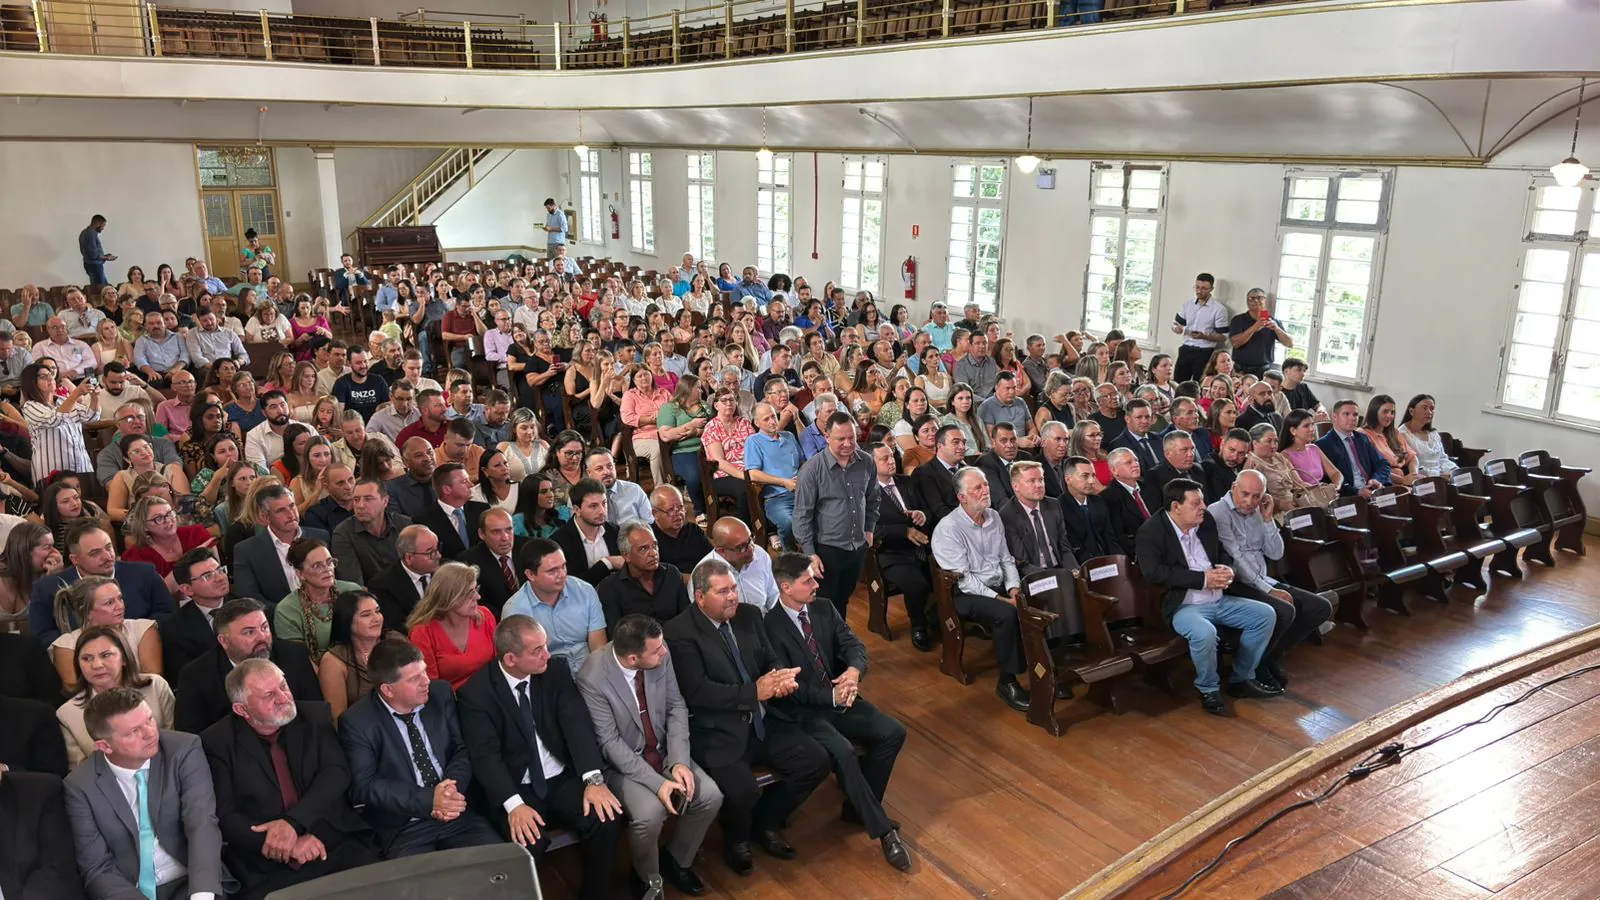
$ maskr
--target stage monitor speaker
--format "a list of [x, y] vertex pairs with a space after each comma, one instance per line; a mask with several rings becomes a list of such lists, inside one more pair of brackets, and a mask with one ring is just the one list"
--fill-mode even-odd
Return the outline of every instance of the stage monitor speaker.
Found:
[[534, 862], [525, 850], [512, 842], [487, 846], [435, 852], [378, 863], [335, 874], [271, 893], [266, 900], [542, 900]]

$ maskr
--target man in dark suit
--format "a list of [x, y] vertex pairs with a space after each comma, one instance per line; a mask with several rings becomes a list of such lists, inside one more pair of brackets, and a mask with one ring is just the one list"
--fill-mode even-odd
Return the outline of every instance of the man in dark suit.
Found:
[[881, 491], [878, 528], [874, 533], [878, 563], [884, 578], [902, 592], [910, 624], [912, 646], [920, 652], [930, 652], [934, 646], [927, 619], [927, 608], [932, 589], [929, 578], [928, 549], [932, 528], [918, 498], [911, 477], [899, 475], [899, 455], [891, 445], [884, 443], [867, 447], [873, 457], [877, 478], [876, 490]]
[[1058, 500], [1067, 494], [1066, 482], [1068, 469], [1067, 460], [1070, 454], [1070, 432], [1064, 424], [1056, 420], [1049, 420], [1040, 428], [1040, 460], [1043, 465], [1046, 483], [1046, 495]]
[[608, 635], [622, 616], [641, 613], [658, 621], [669, 621], [689, 607], [688, 591], [678, 569], [661, 561], [654, 528], [641, 520], [631, 520], [620, 525], [618, 543], [625, 561], [624, 567], [603, 579], [596, 589], [605, 619]]
[[55, 709], [63, 700], [61, 677], [51, 662], [44, 643], [31, 635], [9, 632], [0, 632], [0, 696], [37, 700]]
[[[780, 859], [792, 859], [796, 852], [779, 830], [828, 773], [830, 760], [824, 748], [804, 731], [791, 713], [767, 702], [796, 692], [798, 668], [780, 666], [767, 641], [759, 609], [740, 602], [735, 571], [721, 559], [709, 558], [698, 565], [690, 577], [694, 605], [663, 627], [690, 719], [692, 754], [725, 795], [721, 813], [725, 860], [733, 871], [745, 876], [754, 870], [749, 842], [753, 835], [766, 852]], [[750, 768], [757, 762], [776, 770], [780, 780], [762, 793]]]
[[1025, 576], [1043, 569], [1077, 570], [1079, 564], [1073, 552], [1060, 502], [1046, 496], [1042, 463], [1023, 461], [1012, 467], [1010, 478], [1015, 499], [1000, 507], [999, 514], [1003, 524], [1008, 548], [1017, 562], [1019, 574]]
[[368, 668], [375, 690], [349, 707], [339, 720], [339, 733], [351, 774], [350, 801], [362, 806], [363, 816], [376, 833], [384, 857], [391, 859], [439, 850], [495, 844], [502, 840], [493, 827], [466, 804], [472, 773], [468, 750], [461, 734], [454, 697], [448, 682], [429, 679], [421, 651], [401, 638], [381, 640], [369, 655]]
[[1135, 451], [1125, 446], [1110, 451], [1107, 461], [1113, 477], [1112, 482], [1098, 495], [1104, 500], [1109, 514], [1111, 528], [1119, 552], [1131, 559], [1136, 555], [1135, 535], [1153, 509], [1146, 502], [1140, 481], [1142, 465]]
[[1259, 424], [1266, 423], [1271, 425], [1274, 431], [1281, 430], [1283, 423], [1283, 416], [1277, 412], [1273, 399], [1273, 388], [1269, 382], [1262, 380], [1251, 385], [1247, 397], [1249, 401], [1240, 412], [1234, 426], [1249, 431]]
[[235, 593], [241, 597], [254, 598], [263, 604], [270, 616], [277, 604], [295, 588], [290, 585], [287, 574], [293, 570], [286, 564], [287, 547], [300, 537], [320, 539], [326, 546], [332, 538], [327, 532], [301, 527], [299, 511], [293, 496], [286, 486], [274, 485], [266, 488], [257, 494], [256, 510], [257, 520], [265, 525], [265, 531], [241, 542], [234, 548], [232, 573]]
[[1236, 428], [1228, 431], [1224, 437], [1220, 450], [1204, 461], [1200, 466], [1204, 480], [1203, 485], [1204, 494], [1208, 504], [1216, 502], [1229, 493], [1237, 476], [1243, 469], [1250, 450], [1249, 432]]
[[122, 591], [125, 615], [128, 619], [143, 618], [160, 620], [176, 610], [172, 595], [161, 575], [148, 563], [118, 561], [112, 536], [97, 519], [83, 518], [71, 522], [66, 529], [65, 541], [68, 567], [58, 574], [40, 578], [31, 589], [28, 612], [29, 629], [37, 640], [47, 646], [61, 634], [54, 617], [54, 596], [61, 587], [74, 583], [83, 575], [94, 575], [116, 579]]
[[[865, 827], [868, 835], [879, 841], [886, 862], [903, 872], [910, 870], [911, 858], [894, 823], [883, 811], [882, 798], [907, 732], [903, 724], [876, 709], [860, 695], [860, 683], [869, 663], [866, 648], [829, 602], [816, 603], [819, 583], [812, 570], [812, 561], [802, 554], [784, 553], [774, 560], [774, 576], [779, 586], [780, 602], [764, 616], [764, 626], [776, 659], [798, 670], [796, 692], [774, 701], [774, 707], [789, 709], [806, 731], [829, 753], [836, 778], [846, 798], [842, 818]], [[864, 747], [864, 758], [858, 760], [854, 744]]]
[[242, 898], [262, 898], [277, 890], [378, 860], [365, 838], [369, 830], [346, 798], [351, 776], [327, 704], [320, 702], [295, 703], [282, 671], [268, 659], [243, 659], [225, 679], [233, 712], [200, 734], [214, 785], [218, 822], [226, 843], [224, 862], [240, 883]]
[[226, 571], [213, 548], [201, 547], [187, 552], [173, 565], [173, 576], [178, 585], [180, 597], [187, 599], [177, 612], [162, 620], [159, 625], [164, 670], [177, 676], [191, 661], [213, 650], [217, 644], [213, 618], [224, 602], [229, 599], [230, 586]]
[[1331, 416], [1333, 428], [1315, 442], [1344, 476], [1339, 495], [1369, 497], [1374, 490], [1392, 484], [1391, 468], [1387, 461], [1379, 454], [1369, 438], [1358, 430], [1360, 415], [1356, 402], [1349, 400], [1341, 400], [1335, 403]]
[[54, 707], [31, 699], [0, 697], [0, 722], [6, 723], [0, 730], [0, 766], [16, 771], [36, 772], [65, 777], [70, 769], [62, 729], [56, 719]]
[[1110, 513], [1104, 498], [1092, 492], [1099, 486], [1093, 464], [1085, 457], [1069, 457], [1064, 463], [1067, 493], [1059, 500], [1068, 544], [1075, 558], [1079, 560], [1087, 560], [1104, 555], [1117, 554], [1120, 550], [1111, 522]]
[[0, 856], [0, 895], [11, 900], [80, 900], [84, 897], [83, 882], [77, 866], [71, 826], [67, 815], [61, 778], [54, 775], [11, 770], [0, 772], [0, 846], [6, 849]]
[[991, 448], [979, 457], [974, 465], [983, 471], [989, 482], [992, 501], [1002, 505], [1013, 497], [1009, 467], [1019, 458], [1017, 435], [1014, 426], [1007, 422], [999, 422], [991, 430]]
[[1160, 466], [1162, 452], [1159, 448], [1159, 439], [1151, 433], [1155, 414], [1146, 400], [1136, 399], [1128, 402], [1125, 407], [1126, 430], [1115, 439], [1106, 444], [1105, 449], [1109, 451], [1121, 447], [1126, 447], [1135, 453], [1142, 470], [1147, 471]]
[[611, 895], [611, 873], [621, 825], [621, 805], [604, 782], [602, 757], [587, 707], [564, 659], [551, 660], [546, 632], [533, 618], [512, 614], [499, 623], [494, 636], [498, 661], [479, 670], [461, 689], [458, 700], [462, 736], [468, 745], [475, 781], [472, 796], [486, 819], [505, 823], [499, 830], [538, 858], [550, 843], [544, 829], [551, 825], [571, 828], [579, 835], [584, 882], [578, 897], [588, 900], [603, 900]]
[[962, 465], [968, 447], [965, 437], [957, 425], [946, 425], [939, 429], [936, 437], [935, 458], [918, 467], [912, 474], [912, 483], [927, 517], [930, 531], [946, 515], [958, 507], [954, 474]]
[[[78, 864], [91, 898], [153, 898], [166, 900], [206, 893], [221, 898], [237, 887], [222, 865], [223, 839], [216, 820], [212, 781], [200, 739], [192, 734], [158, 729], [153, 713], [137, 690], [114, 688], [90, 698], [84, 711], [85, 726], [98, 749], [65, 780], [65, 798]], [[141, 851], [143, 822], [153, 833], [154, 853], [148, 857]], [[183, 868], [161, 864], [163, 854]]]
[[1235, 579], [1230, 560], [1220, 542], [1217, 527], [1206, 508], [1200, 484], [1187, 479], [1175, 479], [1165, 486], [1163, 509], [1148, 520], [1137, 533], [1137, 563], [1147, 581], [1163, 590], [1162, 611], [1174, 630], [1189, 642], [1191, 658], [1197, 673], [1195, 683], [1207, 713], [1228, 715], [1221, 693], [1217, 663], [1217, 625], [1240, 629], [1241, 637], [1228, 690], [1229, 696], [1262, 698], [1280, 695], [1283, 689], [1268, 687], [1255, 680], [1255, 673], [1273, 633], [1277, 615], [1258, 588]]
[[1171, 423], [1161, 436], [1164, 438], [1178, 432], [1186, 433], [1193, 441], [1196, 462], [1200, 462], [1212, 455], [1213, 451], [1210, 432], [1205, 426], [1204, 413], [1197, 401], [1189, 397], [1178, 397], [1173, 402], [1169, 411]]
[[269, 659], [283, 671], [295, 698], [304, 701], [321, 701], [322, 693], [307, 650], [303, 644], [273, 639], [264, 608], [258, 601], [248, 598], [225, 602], [212, 619], [216, 628], [215, 644], [209, 652], [191, 661], [178, 675], [173, 687], [176, 695], [175, 726], [178, 730], [197, 734], [230, 713], [231, 705], [225, 686], [226, 675], [239, 663], [248, 658]]
[[1187, 479], [1205, 486], [1205, 473], [1197, 462], [1197, 440], [1184, 431], [1170, 431], [1162, 438], [1163, 462], [1153, 469], [1143, 470], [1141, 485], [1146, 506], [1153, 511], [1162, 507], [1165, 484], [1176, 479]]
[[456, 561], [479, 567], [480, 604], [498, 613], [509, 598], [521, 588], [522, 580], [517, 573], [515, 558], [526, 540], [515, 537], [512, 516], [502, 508], [490, 507], [483, 511], [476, 523], [479, 542], [456, 557]]
[[[569, 503], [573, 511], [573, 517], [550, 536], [562, 551], [570, 573], [594, 587], [612, 572], [623, 568], [624, 560], [619, 546], [617, 526], [607, 521], [608, 504], [605, 487], [597, 480], [586, 478], [573, 485], [569, 492]], [[587, 548], [592, 546], [601, 549], [605, 555], [592, 555]]]
[[414, 524], [401, 528], [396, 545], [400, 563], [372, 581], [369, 586], [383, 613], [385, 629], [406, 633], [407, 629], [405, 623], [426, 589], [427, 584], [441, 564], [440, 540], [427, 526]]
[[465, 467], [456, 463], [446, 463], [437, 467], [433, 475], [433, 486], [437, 501], [426, 505], [412, 520], [417, 524], [426, 526], [439, 538], [441, 554], [446, 558], [455, 559], [480, 540], [476, 530], [479, 520], [489, 505], [483, 502], [470, 500], [472, 486]]

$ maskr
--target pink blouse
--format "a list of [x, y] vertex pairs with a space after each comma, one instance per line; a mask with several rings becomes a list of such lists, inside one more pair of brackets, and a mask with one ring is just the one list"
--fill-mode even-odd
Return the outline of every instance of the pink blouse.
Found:
[[1404, 454], [1403, 458], [1397, 455], [1391, 446], [1387, 437], [1381, 432], [1363, 428], [1361, 432], [1367, 436], [1383, 459], [1395, 470], [1405, 471], [1410, 469], [1412, 461], [1416, 455], [1409, 443], [1402, 440]]
[[[642, 392], [636, 388], [631, 388], [622, 395], [621, 414], [624, 423], [635, 429], [634, 434], [635, 439], [652, 439], [657, 437], [657, 427], [654, 420], [663, 405], [671, 399], [671, 395], [667, 391], [659, 389], [649, 393]], [[641, 426], [641, 420], [650, 420]]]
[[1322, 453], [1314, 444], [1310, 444], [1298, 451], [1281, 450], [1280, 454], [1288, 459], [1306, 485], [1315, 485], [1321, 483], [1324, 479], [1324, 470]]

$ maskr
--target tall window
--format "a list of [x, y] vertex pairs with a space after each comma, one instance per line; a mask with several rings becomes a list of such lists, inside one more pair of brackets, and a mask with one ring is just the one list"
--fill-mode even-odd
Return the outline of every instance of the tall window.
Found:
[[1592, 178], [1572, 188], [1560, 187], [1547, 178], [1537, 178], [1530, 194], [1528, 221], [1509, 332], [1501, 353], [1504, 366], [1497, 405], [1588, 424], [1600, 424], [1600, 187]]
[[1092, 169], [1091, 196], [1091, 243], [1085, 281], [1085, 328], [1098, 333], [1120, 328], [1130, 339], [1149, 340], [1154, 296], [1158, 296], [1158, 271], [1165, 203], [1166, 169], [1161, 166], [1150, 166], [1096, 163]]
[[635, 252], [655, 255], [655, 241], [653, 207], [653, 161], [651, 152], [630, 151], [628, 157], [630, 215], [630, 247]]
[[947, 302], [953, 306], [974, 302], [985, 312], [994, 312], [997, 308], [1002, 241], [1004, 180], [1007, 167], [1005, 162], [974, 162], [954, 164], [948, 262]]
[[1284, 209], [1280, 232], [1280, 259], [1276, 284], [1276, 315], [1295, 342], [1295, 348], [1286, 351], [1279, 345], [1278, 359], [1295, 355], [1307, 360], [1311, 374], [1326, 379], [1363, 381], [1368, 368], [1393, 173], [1376, 171], [1322, 172], [1291, 170], [1285, 180]]
[[579, 166], [580, 228], [580, 240], [591, 243], [603, 243], [602, 214], [603, 197], [600, 185], [600, 154], [598, 150], [590, 149], [580, 157]]
[[879, 291], [882, 256], [882, 232], [884, 220], [884, 189], [886, 174], [886, 159], [882, 157], [847, 156], [844, 161], [841, 266], [840, 286], [850, 290]]
[[715, 259], [715, 212], [714, 189], [716, 156], [714, 152], [689, 152], [687, 156], [687, 191], [688, 225], [690, 250], [698, 260]]
[[769, 160], [758, 159], [757, 234], [757, 267], [767, 273], [789, 272], [791, 255], [791, 177], [792, 157], [788, 154], [773, 154]]

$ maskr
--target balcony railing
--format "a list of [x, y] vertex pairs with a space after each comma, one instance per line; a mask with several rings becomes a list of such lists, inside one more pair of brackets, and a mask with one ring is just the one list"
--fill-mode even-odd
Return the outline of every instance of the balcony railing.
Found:
[[86, 55], [180, 57], [416, 68], [524, 70], [610, 69], [684, 64], [792, 53], [835, 50], [963, 36], [1056, 29], [1101, 21], [1119, 22], [1182, 15], [1187, 12], [1258, 5], [1256, 0], [1107, 0], [1104, 11], [1087, 11], [1090, 0], [786, 0], [738, 0], [647, 17], [578, 25], [464, 21], [394, 20], [174, 8], [128, 0], [34, 0], [27, 4], [0, 4], [0, 50]]

